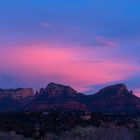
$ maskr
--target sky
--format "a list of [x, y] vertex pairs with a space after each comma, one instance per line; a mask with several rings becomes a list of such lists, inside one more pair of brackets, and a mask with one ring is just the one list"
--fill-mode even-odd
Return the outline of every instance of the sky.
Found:
[[140, 49], [140, 0], [101, 0], [103, 1], [95, 0], [19, 0], [1, 0], [0, 3], [0, 87], [3, 88], [32, 87], [36, 89], [47, 86], [48, 82], [54, 82], [71, 86], [80, 92], [83, 92], [87, 94], [93, 94], [101, 88], [105, 86], [120, 83], [125, 83], [129, 89], [133, 89], [135, 94], [140, 96], [140, 59], [139, 55]]

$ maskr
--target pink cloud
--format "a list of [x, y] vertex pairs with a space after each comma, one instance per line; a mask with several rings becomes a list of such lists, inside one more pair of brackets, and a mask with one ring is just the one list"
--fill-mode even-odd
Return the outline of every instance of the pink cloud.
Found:
[[[70, 85], [77, 89], [81, 91], [88, 90], [88, 85], [103, 84], [108, 82], [112, 82], [125, 79], [131, 76], [136, 72], [139, 71], [139, 67], [130, 63], [129, 64], [129, 60], [121, 61], [110, 61], [106, 56], [104, 50], [100, 51], [91, 47], [85, 48], [81, 47], [77, 47], [71, 46], [63, 47], [57, 44], [49, 44], [47, 43], [41, 44], [36, 43], [34, 44], [23, 45], [19, 47], [15, 47], [8, 50], [6, 49], [0, 52], [0, 72], [7, 70], [17, 76], [26, 81], [30, 81], [32, 83], [35, 81], [52, 81], [56, 82]], [[100, 59], [101, 55], [103, 60], [104, 58], [104, 62], [100, 61], [95, 61]]]
[[133, 91], [136, 96], [140, 97], [140, 89], [134, 89]]
[[117, 40], [115, 40], [111, 39], [113, 40], [101, 37], [97, 36], [99, 37], [96, 37], [97, 44], [101, 46], [112, 47], [118, 47], [119, 45]]

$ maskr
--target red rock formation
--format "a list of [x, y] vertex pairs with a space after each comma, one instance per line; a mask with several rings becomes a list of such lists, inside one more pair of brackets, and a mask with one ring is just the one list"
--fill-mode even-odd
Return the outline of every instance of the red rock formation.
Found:
[[16, 100], [23, 99], [29, 97], [34, 96], [33, 89], [32, 88], [28, 88], [22, 89], [24, 88], [21, 88], [17, 89], [0, 89], [0, 99], [7, 97], [10, 97]]
[[139, 98], [134, 95], [133, 96], [133, 92], [128, 91], [127, 87], [123, 84], [117, 84], [119, 85], [115, 85], [107, 87], [102, 89], [91, 98], [93, 98], [91, 102], [90, 107], [94, 110], [106, 112], [131, 112], [131, 114], [134, 110], [134, 112], [140, 110], [140, 98]]
[[69, 110], [77, 110], [86, 111], [87, 109], [86, 105], [78, 102], [73, 102], [75, 101], [71, 102], [66, 102], [59, 104], [46, 104], [48, 103], [42, 104], [44, 103], [40, 104], [42, 103], [38, 104], [32, 104], [28, 109], [32, 110], [33, 111], [38, 111], [53, 110], [59, 111], [64, 110], [62, 111], [66, 110], [69, 111], [67, 110], [71, 111]]
[[78, 94], [76, 93], [78, 92], [71, 88], [71, 87], [58, 84], [53, 83], [49, 83], [45, 90], [49, 97], [60, 96], [61, 95], [74, 96], [76, 94]]
[[[73, 89], [71, 87], [53, 83], [51, 83], [44, 89], [42, 88], [34, 97], [32, 89], [10, 89], [6, 90], [0, 89], [0, 111], [9, 110], [13, 110], [17, 108], [23, 111], [24, 110], [28, 111], [57, 110], [55, 111], [64, 110], [82, 110], [106, 112], [127, 112], [131, 113], [136, 112], [140, 112], [140, 98], [135, 96], [131, 90], [130, 92], [124, 84], [120, 84], [106, 87], [102, 89], [97, 93], [92, 95], [85, 95], [78, 93]], [[32, 97], [33, 98], [28, 98], [28, 97]]]

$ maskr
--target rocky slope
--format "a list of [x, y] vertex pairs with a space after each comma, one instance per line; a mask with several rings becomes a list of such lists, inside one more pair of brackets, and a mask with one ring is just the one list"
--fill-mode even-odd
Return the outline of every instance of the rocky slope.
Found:
[[17, 89], [0, 89], [0, 99], [4, 98], [5, 97], [10, 97], [16, 100], [23, 99], [27, 97], [35, 95], [33, 93], [33, 89], [31, 88], [19, 88]]
[[130, 92], [124, 84], [119, 84], [111, 86], [105, 87], [95, 94], [91, 95], [86, 95], [79, 93], [72, 88], [71, 87], [58, 84], [54, 83], [50, 83], [46, 88], [41, 88], [34, 96], [33, 94], [33, 90], [31, 89], [10, 89], [8, 90], [0, 89], [0, 111], [12, 111], [16, 110], [25, 111], [37, 111], [54, 110], [58, 111], [65, 110], [76, 110], [91, 111], [112, 112], [127, 112], [131, 113], [136, 112], [140, 112], [140, 98], [135, 96], [131, 90]]
[[35, 96], [35, 97], [31, 102], [28, 106], [27, 104], [27, 109], [32, 110], [59, 110], [87, 110], [86, 104], [83, 103], [78, 100], [86, 95], [84, 95], [80, 93], [76, 93], [78, 92], [68, 86], [61, 85], [59, 84], [51, 83], [44, 89], [42, 88]]
[[133, 93], [131, 89], [131, 91], [128, 91], [127, 87], [123, 84], [117, 84], [119, 85], [115, 85], [107, 87], [106, 87], [102, 89], [97, 93], [91, 96], [90, 95], [89, 106], [90, 110], [94, 111], [109, 112], [135, 112], [140, 111], [140, 98], [136, 97]]
[[30, 102], [34, 95], [33, 93], [33, 89], [29, 88], [23, 89], [24, 88], [20, 88], [16, 89], [0, 89], [0, 111], [16, 111], [20, 109], [20, 108], [29, 102]]

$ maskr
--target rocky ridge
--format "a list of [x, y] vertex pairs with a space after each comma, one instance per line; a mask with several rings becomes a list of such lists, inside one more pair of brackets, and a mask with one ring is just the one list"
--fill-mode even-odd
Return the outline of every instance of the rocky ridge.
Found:
[[31, 89], [7, 89], [9, 90], [0, 89], [0, 111], [11, 111], [16, 110], [16, 109], [20, 111], [44, 111], [53, 110], [58, 111], [67, 110], [65, 111], [72, 110], [94, 111], [107, 112], [127, 112], [131, 113], [136, 112], [140, 112], [140, 98], [134, 95], [132, 91], [127, 89], [126, 85], [122, 84], [119, 84], [106, 87], [100, 90], [96, 93], [91, 95], [85, 95], [81, 93], [79, 93], [69, 86], [65, 86], [60, 84], [52, 83], [47, 84], [49, 85], [45, 88], [41, 88], [36, 94], [33, 94], [33, 90]]

